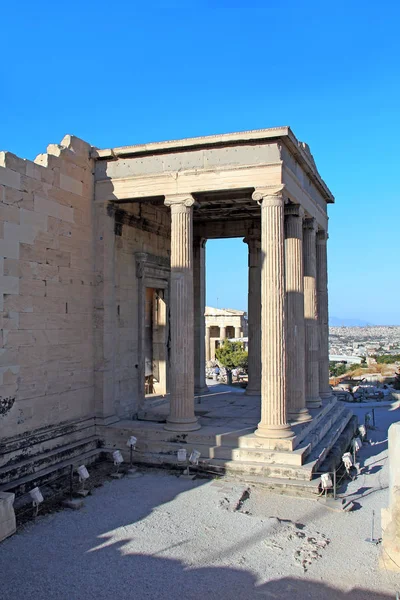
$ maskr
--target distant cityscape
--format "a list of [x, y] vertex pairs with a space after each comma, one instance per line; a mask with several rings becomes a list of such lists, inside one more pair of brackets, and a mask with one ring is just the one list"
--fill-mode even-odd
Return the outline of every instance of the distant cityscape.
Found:
[[395, 355], [400, 353], [400, 326], [352, 326], [335, 327], [330, 326], [329, 331], [330, 355], [343, 356], [365, 357], [366, 358], [376, 355], [387, 354], [391, 354]]

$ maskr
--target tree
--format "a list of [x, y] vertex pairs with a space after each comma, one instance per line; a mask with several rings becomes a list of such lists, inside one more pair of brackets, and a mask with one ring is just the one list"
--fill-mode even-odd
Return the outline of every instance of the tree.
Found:
[[232, 342], [228, 340], [225, 340], [222, 346], [219, 347], [216, 351], [216, 358], [222, 366], [228, 369], [239, 368], [244, 368], [247, 372], [248, 364], [248, 352], [244, 350], [244, 346], [242, 342]]

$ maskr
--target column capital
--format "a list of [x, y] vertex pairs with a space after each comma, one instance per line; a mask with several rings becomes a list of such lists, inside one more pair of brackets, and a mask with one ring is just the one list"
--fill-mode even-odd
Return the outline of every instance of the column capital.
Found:
[[324, 230], [319, 230], [318, 232], [317, 230], [316, 238], [317, 244], [326, 244], [327, 241], [329, 236], [328, 237], [328, 233]]
[[249, 245], [249, 246], [255, 244], [257, 248], [258, 247], [261, 247], [261, 229], [253, 228], [249, 228], [247, 231], [246, 235], [243, 239], [243, 242]]
[[277, 186], [264, 187], [256, 188], [252, 195], [252, 199], [260, 204], [272, 206], [282, 206], [285, 202], [283, 192], [286, 184], [281, 184]]
[[286, 205], [285, 206], [285, 216], [294, 216], [303, 219], [305, 215], [305, 211], [303, 207], [299, 204], [288, 204]]
[[303, 227], [304, 229], [316, 232], [317, 230], [317, 226], [316, 219], [312, 217], [310, 218], [308, 218], [304, 219], [303, 223]]
[[195, 200], [191, 194], [179, 194], [173, 195], [165, 196], [164, 204], [172, 209], [174, 208], [179, 211], [179, 209], [184, 210], [191, 207], [195, 205]]

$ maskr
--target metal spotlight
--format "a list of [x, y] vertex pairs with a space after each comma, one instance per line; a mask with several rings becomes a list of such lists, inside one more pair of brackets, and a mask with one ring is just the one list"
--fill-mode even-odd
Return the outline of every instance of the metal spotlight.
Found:
[[83, 497], [85, 497], [89, 494], [89, 490], [85, 489], [85, 482], [90, 476], [88, 471], [85, 465], [82, 465], [77, 468], [78, 477], [79, 475], [80, 488], [77, 492], [77, 494]]
[[39, 506], [42, 502], [43, 503], [44, 499], [39, 487], [36, 487], [31, 490], [30, 490], [29, 494], [32, 500], [32, 503], [35, 510], [34, 513], [35, 518], [38, 514]]
[[123, 476], [123, 474], [119, 472], [120, 465], [123, 463], [123, 457], [120, 451], [121, 450], [115, 450], [112, 455], [113, 457], [114, 464], [116, 468], [115, 472], [111, 473], [111, 476], [117, 479], [121, 479]]

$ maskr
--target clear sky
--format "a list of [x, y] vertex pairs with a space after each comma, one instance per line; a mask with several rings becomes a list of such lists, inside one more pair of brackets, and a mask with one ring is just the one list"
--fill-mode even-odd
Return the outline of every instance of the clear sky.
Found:
[[[168, 2], [103, 2], [34, 2], [22, 0], [3, 4], [0, 17], [1, 60], [0, 65], [0, 148], [32, 159], [50, 143], [58, 143], [66, 133], [72, 133], [97, 146], [106, 147], [284, 125], [290, 125], [298, 139], [308, 142], [321, 174], [336, 197], [336, 204], [330, 207], [329, 274], [330, 314], [342, 318], [358, 318], [376, 324], [400, 324], [399, 232], [400, 202], [399, 180], [400, 88], [400, 8], [396, 0], [336, 2], [224, 0]], [[240, 239], [208, 242], [207, 304], [246, 309], [247, 299], [246, 247]]]

